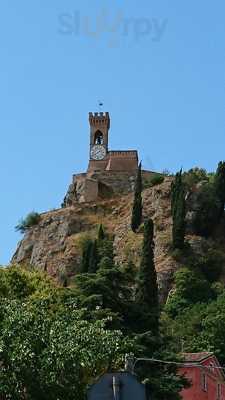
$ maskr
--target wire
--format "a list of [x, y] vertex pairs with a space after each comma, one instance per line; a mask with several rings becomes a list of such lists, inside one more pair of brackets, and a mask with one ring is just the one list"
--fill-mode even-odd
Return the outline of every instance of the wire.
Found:
[[175, 365], [180, 367], [191, 368], [195, 367], [198, 368], [200, 368], [198, 367], [211, 370], [214, 369], [225, 370], [225, 367], [215, 366], [205, 366], [199, 363], [184, 362], [168, 361], [152, 358], [140, 358], [136, 359], [133, 365], [133, 372], [137, 363], [143, 361], [147, 361], [152, 362], [165, 364], [170, 365]]

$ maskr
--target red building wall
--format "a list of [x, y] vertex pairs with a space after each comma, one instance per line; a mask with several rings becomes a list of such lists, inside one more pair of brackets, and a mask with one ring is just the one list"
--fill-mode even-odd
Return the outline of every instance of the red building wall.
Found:
[[205, 359], [198, 361], [186, 363], [186, 366], [180, 369], [180, 373], [184, 375], [191, 382], [191, 387], [183, 390], [181, 393], [183, 400], [225, 400], [225, 381], [223, 373], [221, 369], [218, 370], [219, 364], [216, 358], [212, 355]]

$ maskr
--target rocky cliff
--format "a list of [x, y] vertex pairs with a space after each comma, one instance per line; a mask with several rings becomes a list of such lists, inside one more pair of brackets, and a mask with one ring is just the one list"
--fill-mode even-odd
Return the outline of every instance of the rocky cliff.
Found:
[[[98, 199], [97, 201], [77, 203], [73, 201], [72, 205], [53, 211], [43, 213], [39, 224], [28, 229], [18, 247], [12, 261], [16, 264], [30, 265], [34, 268], [46, 271], [58, 280], [64, 276], [68, 277], [68, 282], [71, 282], [74, 275], [79, 272], [81, 257], [82, 242], [87, 236], [95, 237], [98, 224], [102, 223], [108, 232], [114, 236], [114, 251], [116, 261], [120, 263], [127, 262], [130, 257], [138, 268], [142, 245], [142, 229], [135, 235], [131, 230], [130, 225], [133, 197], [132, 193], [117, 195], [107, 199]], [[179, 267], [180, 263], [171, 253], [171, 234], [172, 230], [171, 209], [171, 177], [166, 177], [162, 183], [153, 187], [146, 187], [143, 192], [143, 209], [145, 217], [151, 217], [155, 224], [155, 262], [158, 275], [161, 297], [165, 299], [171, 287], [173, 272]], [[212, 247], [214, 242], [190, 234], [186, 238], [195, 251], [204, 254], [208, 247]]]

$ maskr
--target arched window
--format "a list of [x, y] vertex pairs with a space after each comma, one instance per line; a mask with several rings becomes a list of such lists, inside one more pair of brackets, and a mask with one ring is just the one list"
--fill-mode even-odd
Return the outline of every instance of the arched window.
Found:
[[102, 145], [103, 143], [103, 134], [102, 132], [98, 130], [95, 134], [95, 138], [94, 143], [97, 145]]

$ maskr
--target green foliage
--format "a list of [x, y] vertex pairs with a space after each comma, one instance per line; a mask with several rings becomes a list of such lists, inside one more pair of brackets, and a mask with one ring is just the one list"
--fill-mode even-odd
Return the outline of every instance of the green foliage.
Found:
[[98, 249], [99, 261], [100, 263], [101, 259], [106, 257], [112, 260], [113, 262], [114, 256], [113, 241], [114, 240], [109, 237], [106, 237], [104, 240], [98, 241]]
[[81, 273], [95, 273], [102, 258], [107, 257], [113, 260], [114, 255], [113, 246], [113, 240], [107, 236], [102, 225], [100, 225], [98, 231], [98, 238], [93, 240], [88, 237], [82, 242], [82, 250], [81, 269]]
[[[172, 346], [171, 347], [175, 353], [188, 352], [197, 352], [201, 350], [196, 343], [197, 336], [199, 335], [202, 330], [202, 322], [207, 314], [207, 304], [203, 303], [196, 303], [182, 309], [179, 314], [176, 315], [176, 317], [167, 313], [163, 313], [161, 316], [161, 322], [163, 331], [165, 332], [173, 338]], [[207, 351], [203, 347], [202, 350]]]
[[217, 171], [215, 177], [215, 181], [214, 186], [215, 184], [215, 191], [217, 196], [220, 201], [220, 213], [219, 217], [221, 218], [224, 214], [225, 202], [225, 162], [223, 162], [221, 161], [218, 165]]
[[220, 162], [218, 165], [217, 171], [213, 179], [208, 178], [208, 183], [202, 184], [197, 194], [196, 202], [197, 206], [196, 215], [194, 221], [194, 228], [196, 233], [203, 236], [208, 237], [213, 234], [214, 231], [220, 222], [222, 217], [224, 216], [225, 198], [225, 162]]
[[75, 291], [76, 297], [81, 307], [85, 307], [89, 310], [103, 309], [112, 311], [114, 315], [117, 315], [124, 320], [124, 325], [126, 325], [126, 321], [129, 317], [128, 310], [130, 306], [131, 292], [129, 281], [130, 276], [124, 271], [113, 263], [112, 259], [104, 256], [99, 263], [97, 272], [94, 274], [85, 274], [77, 275], [75, 279]]
[[145, 222], [144, 227], [144, 236], [142, 254], [141, 260], [140, 267], [137, 279], [136, 298], [136, 303], [138, 304], [143, 320], [140, 326], [143, 330], [144, 327], [146, 331], [150, 330], [155, 333], [159, 332], [158, 331], [158, 318], [159, 312], [158, 293], [157, 276], [154, 263], [154, 253], [153, 249], [154, 243], [153, 244], [154, 228], [153, 221], [150, 219]]
[[[62, 400], [84, 400], [87, 385], [100, 375], [108, 370], [121, 369], [125, 353], [134, 353], [136, 357], [150, 356], [161, 357], [167, 357], [166, 352], [167, 344], [163, 337], [155, 337], [149, 332], [141, 332], [138, 325], [140, 313], [144, 311], [139, 309], [134, 298], [135, 267], [131, 262], [121, 267], [115, 265], [112, 256], [101, 258], [96, 273], [89, 274], [85, 273], [78, 275], [75, 280], [76, 287], [68, 289], [56, 288], [52, 281], [42, 274], [14, 267], [0, 270], [0, 397], [4, 400], [10, 399], [21, 400], [57, 399]], [[173, 399], [178, 399], [178, 393], [184, 381], [176, 376], [175, 368], [165, 368], [160, 366], [156, 369], [142, 368], [137, 371], [141, 379], [146, 379], [157, 400], [162, 398]], [[152, 225], [148, 232], [152, 244], [153, 232]], [[144, 330], [150, 326], [144, 326]]]
[[90, 259], [93, 245], [93, 241], [91, 239], [87, 238], [82, 244], [82, 254], [81, 267], [81, 271], [82, 273], [86, 273], [89, 271], [90, 265]]
[[164, 180], [164, 176], [159, 174], [155, 174], [151, 179], [150, 182], [151, 186], [159, 185], [159, 184], [163, 183]]
[[210, 283], [199, 273], [188, 268], [183, 268], [175, 273], [175, 285], [176, 289], [172, 292], [168, 298], [166, 306], [166, 311], [170, 316], [175, 317], [183, 312], [183, 310], [189, 307], [198, 302], [206, 302], [214, 297], [214, 293], [211, 288]]
[[131, 227], [134, 233], [135, 232], [136, 232], [142, 221], [142, 191], [143, 187], [142, 182], [142, 167], [140, 162], [139, 166], [136, 180], [135, 185], [134, 197], [131, 222]]
[[[135, 371], [141, 380], [145, 382], [147, 391], [153, 400], [160, 400], [164, 399], [169, 400], [180, 400], [181, 398], [179, 394], [182, 389], [189, 386], [185, 378], [176, 375], [176, 366], [172, 365], [154, 363], [150, 362], [139, 362], [136, 366]], [[169, 337], [164, 335], [155, 337], [150, 332], [146, 332], [137, 336], [137, 344], [140, 348], [141, 353], [140, 356], [144, 358], [153, 358], [168, 361], [180, 361], [180, 359], [170, 350], [173, 346]]]
[[[76, 288], [74, 293], [81, 307], [85, 307], [89, 313], [89, 318], [100, 318], [108, 316], [107, 326], [114, 329], [118, 327], [130, 337], [135, 337], [135, 345], [134, 350], [136, 357], [152, 357], [168, 359], [169, 355], [167, 350], [168, 342], [163, 336], [159, 336], [158, 327], [158, 312], [159, 314], [157, 284], [153, 256], [153, 222], [148, 220], [145, 224], [145, 237], [143, 245], [143, 255], [141, 268], [138, 278], [138, 284], [136, 296], [134, 296], [134, 290], [135, 266], [130, 262], [122, 267], [116, 266], [111, 257], [103, 257], [100, 262], [96, 274], [83, 274], [76, 276], [75, 281]], [[184, 384], [184, 379], [176, 376], [176, 368], [167, 366], [158, 366], [158, 368], [150, 368], [146, 364], [139, 367], [136, 371], [141, 380], [145, 380], [149, 389], [154, 396], [154, 400], [160, 400], [163, 398], [170, 400], [180, 399], [178, 393]], [[169, 357], [174, 359], [174, 354]]]
[[175, 346], [177, 343], [176, 351], [194, 352], [205, 351], [215, 352], [214, 353], [224, 365], [225, 360], [225, 343], [224, 339], [225, 325], [225, 292], [223, 288], [223, 293], [217, 297], [219, 298], [207, 303], [198, 303], [181, 312], [175, 319], [167, 320], [165, 322], [164, 329], [170, 329], [173, 333]]
[[32, 212], [28, 214], [26, 218], [21, 220], [15, 228], [17, 232], [18, 231], [22, 233], [24, 233], [30, 228], [34, 226], [39, 224], [41, 217], [37, 212]]
[[1, 316], [0, 327], [1, 359], [0, 382], [0, 395], [1, 399], [36, 400], [42, 399], [77, 400], [84, 400], [88, 383], [109, 369], [121, 368], [125, 353], [132, 350], [131, 342], [124, 338], [120, 331], [107, 331], [102, 321], [88, 322], [83, 317], [84, 312], [69, 307], [59, 310], [53, 315], [49, 314], [49, 309], [42, 303], [30, 304], [5, 300], [0, 302], [0, 312]]
[[97, 269], [98, 264], [100, 260], [100, 258], [98, 252], [98, 244], [97, 240], [92, 240], [88, 239], [84, 242], [83, 247], [82, 257], [81, 266], [81, 272], [83, 273], [87, 273], [87, 272], [91, 273], [95, 273]]
[[98, 247], [97, 240], [94, 240], [92, 243], [90, 254], [89, 263], [89, 267], [88, 272], [91, 273], [95, 273], [97, 270], [99, 260], [98, 253]]
[[194, 222], [194, 229], [196, 234], [208, 237], [212, 234], [214, 230], [218, 223], [221, 211], [221, 203], [217, 195], [214, 184], [209, 183], [202, 186], [199, 191], [197, 195], [197, 201], [196, 199], [197, 208], [195, 217]]
[[173, 237], [173, 249], [184, 249], [185, 232], [186, 224], [185, 220], [186, 212], [185, 196], [184, 185], [182, 179], [182, 170], [176, 174], [175, 180], [172, 184], [172, 191], [171, 204], [173, 223], [172, 235]]
[[55, 290], [55, 286], [53, 282], [47, 277], [43, 274], [39, 272], [30, 271], [22, 268], [18, 266], [12, 266], [8, 268], [0, 268], [0, 298], [21, 299], [25, 299], [31, 297], [37, 297], [53, 291]]
[[101, 224], [99, 225], [98, 234], [98, 239], [99, 241], [104, 240], [106, 236], [104, 230], [103, 225]]

